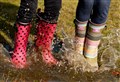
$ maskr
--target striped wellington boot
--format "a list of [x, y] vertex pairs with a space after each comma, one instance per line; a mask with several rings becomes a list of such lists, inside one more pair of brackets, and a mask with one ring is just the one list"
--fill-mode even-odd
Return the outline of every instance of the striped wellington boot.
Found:
[[53, 24], [46, 22], [42, 20], [40, 20], [37, 26], [37, 32], [38, 30], [37, 35], [36, 45], [40, 50], [41, 48], [41, 52], [43, 60], [46, 64], [51, 65], [56, 65], [58, 61], [53, 57], [51, 50], [51, 46], [53, 38], [53, 37], [56, 27], [57, 24]]
[[16, 24], [17, 30], [17, 32], [15, 34], [15, 42], [14, 49], [11, 60], [12, 64], [17, 68], [24, 68], [26, 65], [26, 49], [28, 41], [28, 38], [30, 30], [31, 25], [30, 24], [24, 25], [20, 24]]
[[74, 43], [75, 47], [75, 51], [80, 54], [83, 55], [83, 50], [85, 39], [86, 30], [87, 22], [81, 22], [76, 19], [75, 21], [74, 19], [75, 27], [75, 39]]
[[100, 43], [101, 37], [102, 36], [101, 32], [105, 26], [106, 25], [95, 25], [91, 23], [90, 25], [89, 23], [89, 27], [87, 31], [87, 34], [85, 42], [84, 52], [84, 56], [85, 56], [88, 63], [93, 67], [98, 68], [98, 63], [97, 59], [98, 55], [98, 47]]

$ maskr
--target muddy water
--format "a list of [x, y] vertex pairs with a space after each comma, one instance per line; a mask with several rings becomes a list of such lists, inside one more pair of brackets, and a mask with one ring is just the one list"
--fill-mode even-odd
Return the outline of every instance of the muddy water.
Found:
[[87, 72], [83, 69], [91, 69], [89, 70], [93, 69], [88, 67], [90, 66], [85, 66], [87, 65], [83, 57], [74, 52], [73, 47], [73, 40], [71, 39], [66, 38], [65, 41], [65, 45], [63, 50], [58, 54], [56, 55], [59, 55], [64, 58], [66, 58], [69, 60], [62, 60], [60, 65], [59, 66], [49, 67], [39, 60], [41, 60], [41, 57], [38, 58], [40, 59], [35, 59], [39, 57], [37, 56], [36, 58], [35, 55], [38, 54], [34, 52], [34, 58], [31, 54], [30, 57], [28, 57], [31, 62], [32, 60], [30, 67], [25, 69], [19, 70], [12, 67], [9, 61], [7, 61], [6, 56], [3, 56], [3, 54], [7, 54], [8, 53], [4, 53], [3, 48], [4, 47], [0, 46], [0, 82], [120, 82], [120, 29], [116, 29], [106, 36], [105, 37], [104, 35], [99, 48], [99, 65], [100, 67], [99, 71], [93, 72]]

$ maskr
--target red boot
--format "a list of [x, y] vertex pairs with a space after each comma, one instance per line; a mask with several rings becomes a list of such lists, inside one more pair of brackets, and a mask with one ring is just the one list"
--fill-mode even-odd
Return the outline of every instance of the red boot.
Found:
[[26, 49], [28, 41], [28, 38], [30, 30], [31, 25], [30, 24], [26, 25], [16, 24], [17, 30], [16, 34], [15, 35], [15, 44], [14, 49], [11, 60], [12, 64], [17, 68], [24, 68], [26, 65]]
[[51, 24], [41, 20], [42, 21], [39, 21], [37, 28], [37, 32], [38, 30], [37, 35], [36, 46], [40, 48], [39, 49], [41, 48], [42, 56], [44, 62], [49, 65], [56, 65], [58, 61], [54, 58], [51, 52], [51, 46], [53, 38], [53, 34], [54, 34], [56, 28], [56, 24]]

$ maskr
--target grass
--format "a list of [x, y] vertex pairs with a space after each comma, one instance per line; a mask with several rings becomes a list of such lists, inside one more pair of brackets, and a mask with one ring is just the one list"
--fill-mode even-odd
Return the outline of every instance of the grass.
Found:
[[[0, 30], [2, 30], [9, 38], [9, 36], [13, 38], [14, 36], [14, 30], [15, 32], [14, 28], [13, 28], [16, 17], [17, 12], [19, 7], [19, 2], [20, 4], [19, 0], [0, 0]], [[68, 0], [63, 0], [62, 5], [62, 7], [58, 23], [57, 32], [58, 33], [60, 34], [63, 28], [65, 32], [70, 36], [71, 36], [71, 33], [73, 37], [74, 33], [74, 26], [73, 21], [75, 17], [75, 13], [77, 4], [77, 0], [73, 1], [73, 0], [66, 1]], [[110, 10], [107, 23], [107, 27], [108, 27], [104, 32], [104, 34], [108, 34], [112, 29], [116, 28], [120, 28], [120, 13], [119, 15], [120, 11], [120, 5], [119, 7], [120, 3], [119, 0], [112, 0], [111, 3]], [[44, 9], [44, 1], [42, 0], [40, 1], [39, 2], [39, 7], [43, 9]], [[31, 33], [31, 34], [35, 33], [33, 31], [35, 30], [32, 30]], [[0, 40], [1, 43], [4, 40]], [[0, 38], [4, 37], [5, 36], [1, 36]]]

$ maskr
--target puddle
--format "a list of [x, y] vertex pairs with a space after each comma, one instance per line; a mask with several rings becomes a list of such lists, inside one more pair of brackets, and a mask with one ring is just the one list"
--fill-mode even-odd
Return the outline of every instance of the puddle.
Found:
[[[41, 63], [41, 59], [40, 57], [39, 61], [32, 62], [32, 64], [29, 68], [21, 70], [17, 70], [17, 69], [11, 67], [11, 65], [7, 60], [5, 61], [6, 56], [3, 56], [3, 54], [7, 54], [3, 52], [3, 48], [4, 47], [0, 46], [0, 75], [1, 79], [0, 82], [120, 82], [120, 29], [116, 29], [106, 36], [105, 37], [104, 35], [99, 48], [99, 61], [100, 71], [94, 72], [83, 72], [84, 70], [82, 69], [91, 69], [87, 64], [82, 56], [81, 56], [74, 51], [73, 44], [73, 39], [67, 38], [64, 39], [65, 43], [65, 45], [63, 45], [64, 48], [60, 50], [58, 54], [55, 55], [60, 57], [65, 58], [67, 57], [68, 60], [67, 61], [64, 59], [63, 60], [59, 66], [51, 67], [46, 66], [42, 61]], [[30, 58], [34, 59], [35, 55]], [[33, 54], [36, 55], [36, 53]]]

